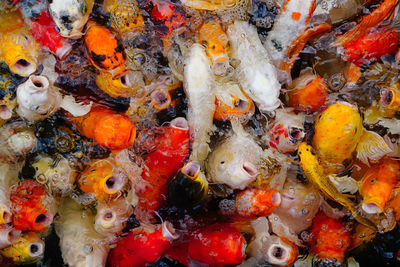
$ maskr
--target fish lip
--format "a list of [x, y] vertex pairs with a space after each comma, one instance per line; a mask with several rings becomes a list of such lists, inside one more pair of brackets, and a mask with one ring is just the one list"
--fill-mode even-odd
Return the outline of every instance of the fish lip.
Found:
[[200, 164], [196, 162], [192, 161], [188, 163], [182, 168], [182, 173], [189, 177], [190, 178], [194, 180], [194, 178], [198, 176], [200, 172]]
[[37, 257], [42, 254], [43, 254], [43, 250], [44, 246], [42, 243], [36, 242], [32, 242], [34, 243], [29, 244], [29, 256], [33, 257]]
[[29, 82], [31, 83], [31, 87], [34, 91], [39, 92], [46, 91], [49, 86], [49, 81], [45, 76], [31, 75], [29, 78]]
[[381, 102], [383, 106], [388, 106], [392, 103], [394, 95], [392, 90], [387, 88], [382, 88], [380, 92], [380, 96]]
[[168, 93], [169, 92], [167, 92], [163, 90], [160, 89], [153, 91], [150, 96], [151, 99], [153, 104], [156, 109], [161, 110], [167, 108], [171, 103], [171, 99]]
[[252, 163], [246, 161], [242, 163], [241, 168], [242, 171], [249, 175], [249, 177], [256, 177], [259, 172], [258, 173], [257, 167], [252, 164]]
[[170, 125], [175, 128], [186, 130], [188, 130], [188, 124], [187, 120], [183, 117], [178, 117], [174, 119], [170, 122]]
[[122, 172], [118, 171], [105, 179], [104, 180], [104, 189], [107, 194], [114, 194], [118, 192], [125, 186], [126, 182], [126, 178], [124, 174]]
[[295, 198], [285, 193], [281, 193], [281, 197], [289, 200], [295, 200]]
[[364, 201], [361, 205], [362, 210], [368, 214], [379, 214], [383, 212], [383, 207], [376, 201], [372, 201], [373, 200], [369, 201]]
[[167, 221], [166, 221], [162, 223], [162, 231], [163, 237], [167, 240], [171, 242], [179, 238], [180, 236], [180, 234], [176, 232], [175, 228], [174, 228], [172, 223]]

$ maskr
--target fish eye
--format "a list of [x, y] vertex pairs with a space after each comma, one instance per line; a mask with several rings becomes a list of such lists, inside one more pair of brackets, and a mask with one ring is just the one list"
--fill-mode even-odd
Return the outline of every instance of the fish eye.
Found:
[[216, 47], [215, 45], [211, 45], [213, 46], [210, 48], [214, 50]]
[[221, 160], [220, 164], [224, 164], [226, 162], [222, 161]]

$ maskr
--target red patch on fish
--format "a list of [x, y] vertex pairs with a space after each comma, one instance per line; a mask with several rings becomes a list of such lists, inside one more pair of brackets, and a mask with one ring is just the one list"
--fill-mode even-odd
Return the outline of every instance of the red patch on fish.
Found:
[[332, 260], [336, 259], [337, 261], [342, 262], [344, 258], [344, 254], [349, 246], [351, 242], [350, 232], [345, 228], [344, 224], [331, 218], [320, 212], [314, 217], [313, 222], [311, 229], [312, 239], [311, 246], [311, 250], [315, 255], [321, 259], [328, 259]]
[[384, 56], [393, 55], [397, 52], [397, 48], [399, 41], [399, 39], [395, 29], [387, 28], [381, 28], [379, 29], [373, 30], [354, 41], [350, 42], [344, 46], [346, 48], [346, 52], [347, 60], [353, 63], [358, 66], [365, 64], [370, 63], [377, 61]]
[[46, 229], [50, 224], [52, 222], [48, 220], [49, 212], [46, 206], [50, 203], [46, 203], [47, 199], [47, 195], [44, 186], [35, 181], [29, 180], [21, 182], [21, 184], [11, 191], [10, 200], [12, 204], [13, 218], [13, 224], [15, 229], [20, 230], [42, 231]]
[[151, 13], [151, 18], [155, 24], [155, 28], [158, 34], [162, 37], [167, 37], [174, 33], [178, 33], [183, 32], [186, 28], [187, 19], [184, 12], [182, 8], [176, 4], [166, 0], [156, 1], [153, 9]]
[[234, 266], [240, 264], [245, 258], [244, 247], [246, 244], [245, 239], [239, 231], [229, 223], [217, 223], [205, 227], [193, 233], [190, 239], [188, 251], [190, 257], [195, 260], [215, 267], [224, 266]]
[[169, 178], [176, 174], [183, 164], [189, 153], [189, 132], [188, 128], [180, 128], [169, 125], [164, 128], [164, 134], [157, 137], [157, 142], [159, 145], [155, 151], [147, 155], [145, 161], [145, 165], [143, 170], [142, 177], [148, 184], [147, 186], [138, 190], [139, 202], [136, 209], [139, 220], [144, 220], [154, 218], [154, 211], [161, 207], [167, 194]]
[[280, 196], [277, 190], [273, 189], [269, 190], [265, 189], [250, 188], [239, 192], [236, 198], [236, 203], [237, 211], [240, 216], [247, 217], [255, 217], [268, 216], [272, 213], [275, 208], [279, 207], [280, 203]]
[[270, 140], [269, 145], [274, 148], [277, 149], [278, 143], [279, 145], [280, 136], [284, 136], [282, 137], [287, 138], [289, 137], [288, 130], [281, 124], [275, 124], [275, 123], [271, 125], [270, 132]]
[[162, 227], [156, 230], [152, 231], [143, 227], [139, 227], [130, 232], [126, 237], [120, 239], [115, 248], [109, 254], [107, 262], [107, 266], [114, 267], [140, 267], [154, 262], [168, 251], [172, 247], [171, 241], [168, 240], [163, 236]]
[[300, 20], [301, 16], [301, 13], [299, 12], [292, 12], [291, 16], [292, 18], [293, 19], [297, 21]]

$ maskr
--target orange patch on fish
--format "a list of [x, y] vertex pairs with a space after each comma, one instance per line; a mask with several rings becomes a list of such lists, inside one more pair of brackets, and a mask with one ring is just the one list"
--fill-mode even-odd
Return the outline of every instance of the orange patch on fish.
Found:
[[297, 21], [300, 20], [301, 16], [301, 13], [299, 12], [292, 12], [291, 16], [292, 18], [293, 19]]

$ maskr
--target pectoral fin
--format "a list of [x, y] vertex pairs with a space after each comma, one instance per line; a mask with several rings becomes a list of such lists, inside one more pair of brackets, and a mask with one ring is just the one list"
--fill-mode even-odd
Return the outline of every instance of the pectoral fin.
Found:
[[358, 144], [356, 149], [357, 153], [357, 158], [361, 160], [365, 164], [369, 165], [369, 159], [374, 161], [378, 160], [385, 155], [392, 151], [381, 136], [374, 132], [365, 130]]

